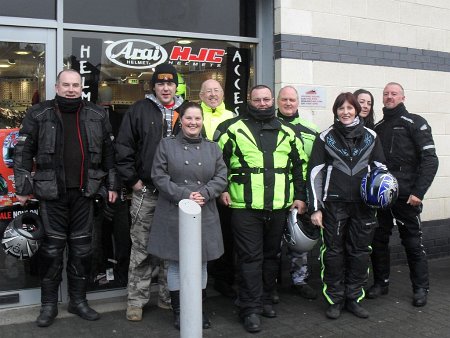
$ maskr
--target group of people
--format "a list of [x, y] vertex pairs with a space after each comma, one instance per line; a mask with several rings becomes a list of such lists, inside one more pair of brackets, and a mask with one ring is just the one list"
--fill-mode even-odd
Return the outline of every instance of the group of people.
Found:
[[[338, 95], [333, 106], [334, 123], [321, 133], [315, 125], [299, 116], [297, 91], [291, 86], [283, 87], [278, 94], [276, 111], [272, 89], [262, 84], [250, 89], [247, 110], [238, 117], [224, 107], [222, 87], [218, 81], [211, 79], [204, 82], [200, 90], [200, 104], [186, 101], [176, 94], [178, 79], [176, 69], [167, 63], [156, 66], [152, 79], [153, 93], [133, 104], [123, 118], [117, 138], [113, 139], [106, 112], [92, 103], [81, 100], [81, 77], [75, 70], [65, 70], [58, 74], [55, 99], [33, 106], [25, 117], [16, 149], [14, 165], [17, 197], [23, 205], [32, 194], [41, 200], [41, 215], [47, 232], [40, 251], [42, 304], [37, 326], [50, 326], [57, 315], [57, 292], [62, 276], [64, 247], [68, 246], [69, 311], [87, 320], [96, 320], [100, 315], [86, 303], [86, 287], [90, 269], [92, 224], [92, 198], [102, 184], [106, 185], [108, 203], [114, 203], [121, 186], [131, 189], [131, 247], [126, 318], [131, 321], [142, 321], [143, 307], [149, 302], [151, 281], [158, 269], [159, 307], [172, 308], [175, 328], [180, 329], [180, 286], [178, 236], [178, 201], [188, 198], [202, 207], [202, 287], [205, 292], [208, 269], [214, 272], [216, 289], [229, 296], [235, 296], [243, 326], [249, 332], [261, 331], [261, 316], [272, 318], [277, 316], [274, 306], [283, 232], [289, 210], [297, 209], [299, 214], [309, 214], [311, 223], [321, 229], [322, 245], [320, 252], [324, 296], [328, 304], [325, 316], [336, 319], [344, 308], [363, 319], [370, 315], [360, 304], [364, 296], [375, 298], [388, 292], [389, 278], [389, 238], [393, 225], [397, 224], [410, 266], [414, 306], [425, 306], [429, 287], [426, 256], [422, 243], [420, 216], [423, 198], [437, 171], [438, 163], [430, 127], [422, 117], [409, 113], [404, 106], [404, 91], [399, 83], [389, 83], [383, 90], [384, 118], [374, 125], [373, 95], [365, 90]], [[364, 204], [359, 192], [361, 179], [368, 171], [378, 167], [387, 168], [399, 181], [400, 197], [389, 210], [374, 210]], [[309, 272], [306, 252], [290, 252], [292, 285], [304, 298], [315, 299], [318, 293], [307, 284]], [[371, 255], [375, 283], [365, 292]], [[211, 326], [208, 316], [203, 312], [203, 329]], [[237, 293], [232, 284], [237, 275]], [[208, 261], [217, 263], [208, 268]]]

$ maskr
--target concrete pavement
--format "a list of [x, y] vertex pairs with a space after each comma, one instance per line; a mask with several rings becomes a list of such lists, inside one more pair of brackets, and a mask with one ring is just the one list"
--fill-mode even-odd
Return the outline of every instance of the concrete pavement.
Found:
[[[431, 287], [427, 305], [422, 308], [416, 308], [411, 305], [412, 293], [409, 278], [409, 268], [405, 265], [392, 266], [390, 293], [376, 300], [366, 300], [362, 303], [370, 313], [370, 319], [360, 319], [345, 311], [338, 320], [327, 319], [324, 314], [327, 306], [322, 297], [312, 301], [305, 300], [294, 294], [288, 286], [279, 288], [280, 303], [275, 306], [279, 317], [273, 319], [263, 318], [263, 330], [256, 334], [247, 334], [238, 320], [237, 309], [231, 300], [223, 297], [212, 290], [208, 292], [208, 297], [205, 308], [211, 317], [212, 329], [202, 331], [205, 337], [349, 337], [406, 337], [410, 338], [435, 337], [450, 337], [450, 257], [429, 260]], [[143, 321], [136, 323], [125, 320], [125, 298], [89, 302], [103, 315], [97, 322], [88, 322], [68, 313], [65, 305], [60, 305], [58, 317], [53, 325], [47, 328], [39, 328], [33, 323], [39, 311], [39, 307], [29, 307], [20, 309], [0, 311], [0, 338], [53, 337], [179, 337], [179, 332], [172, 327], [172, 312], [156, 307], [156, 295], [145, 309]], [[310, 283], [319, 290], [320, 282], [317, 277]], [[316, 276], [318, 271], [313, 271]]]

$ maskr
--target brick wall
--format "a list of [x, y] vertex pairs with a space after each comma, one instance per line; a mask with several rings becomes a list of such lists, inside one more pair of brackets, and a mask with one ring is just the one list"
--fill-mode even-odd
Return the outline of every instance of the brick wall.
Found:
[[379, 44], [307, 36], [284, 34], [278, 34], [274, 38], [275, 59], [283, 58], [345, 63], [369, 65], [402, 68], [428, 70], [450, 72], [450, 53], [434, 50], [411, 48]]

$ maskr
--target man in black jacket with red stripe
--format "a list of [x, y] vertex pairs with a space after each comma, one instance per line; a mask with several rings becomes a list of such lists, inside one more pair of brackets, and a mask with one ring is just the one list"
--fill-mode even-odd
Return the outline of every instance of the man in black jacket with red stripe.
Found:
[[389, 171], [397, 178], [399, 185], [399, 197], [396, 203], [388, 210], [379, 210], [377, 215], [379, 226], [376, 230], [373, 245], [372, 262], [374, 274], [374, 284], [367, 292], [367, 298], [375, 298], [388, 292], [390, 266], [389, 239], [393, 227], [396, 223], [407, 257], [413, 291], [413, 305], [418, 307], [426, 305], [429, 286], [428, 267], [426, 255], [422, 242], [422, 235], [420, 215], [422, 208], [422, 201], [436, 174], [439, 164], [432, 135], [431, 128], [423, 117], [408, 112], [403, 103], [405, 99], [403, 87], [397, 83], [391, 82], [386, 85], [383, 92], [384, 116], [383, 120], [376, 124], [375, 130], [381, 139]]
[[[76, 70], [68, 69], [59, 73], [55, 87], [56, 93], [55, 99], [42, 102], [31, 107], [23, 121], [15, 149], [14, 168], [16, 197], [23, 206], [32, 195], [40, 200], [40, 215], [44, 223], [45, 235], [40, 251], [39, 264], [41, 283], [41, 310], [36, 322], [38, 326], [45, 327], [51, 325], [57, 315], [58, 288], [62, 278], [64, 249], [68, 247], [67, 267], [69, 302], [68, 311], [88, 320], [98, 320], [99, 314], [87, 305], [86, 292], [92, 260], [92, 238], [93, 198], [102, 184], [106, 184], [108, 192], [108, 202], [113, 203], [117, 197], [117, 188], [114, 160], [113, 138], [110, 125], [106, 113], [101, 107], [81, 99], [82, 87], [80, 74]], [[36, 165], [35, 174], [31, 175], [34, 159]]]

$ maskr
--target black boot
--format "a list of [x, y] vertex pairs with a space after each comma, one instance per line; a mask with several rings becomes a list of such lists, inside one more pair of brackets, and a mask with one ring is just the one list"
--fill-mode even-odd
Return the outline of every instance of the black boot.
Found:
[[100, 319], [100, 315], [88, 305], [86, 298], [87, 278], [80, 277], [71, 275], [68, 274], [68, 283], [69, 295], [70, 299], [68, 307], [68, 312], [75, 314], [86, 320], [92, 321]]
[[69, 255], [67, 265], [68, 291], [70, 299], [68, 307], [68, 312], [75, 314], [86, 320], [92, 321], [100, 319], [100, 315], [88, 305], [86, 298], [87, 285], [90, 275], [92, 262], [91, 247], [92, 240], [91, 237], [79, 237], [81, 238], [69, 239]]
[[178, 290], [176, 291], [170, 291], [171, 303], [173, 313], [174, 317], [174, 321], [173, 323], [174, 327], [178, 330], [180, 330], [180, 291]]
[[40, 314], [37, 318], [36, 322], [37, 326], [42, 327], [47, 327], [51, 325], [56, 317], [58, 313], [57, 300], [58, 302], [58, 293], [59, 281], [41, 281], [41, 304]]
[[40, 315], [37, 317], [36, 322], [37, 326], [42, 327], [47, 327], [51, 325], [56, 317], [58, 313], [58, 311], [57, 304], [42, 304], [41, 307], [40, 311]]
[[[206, 311], [202, 311], [202, 325], [203, 329], [208, 329], [211, 327], [211, 323], [207, 314]], [[204, 307], [204, 305], [206, 298], [206, 289], [202, 289], [202, 307]]]
[[38, 327], [48, 327], [53, 323], [58, 313], [58, 309], [57, 305], [58, 301], [58, 291], [60, 283], [62, 279], [63, 259], [63, 253], [65, 242], [50, 238], [45, 238], [40, 250], [38, 257], [38, 263], [41, 285], [41, 305], [40, 314], [35, 321]]

